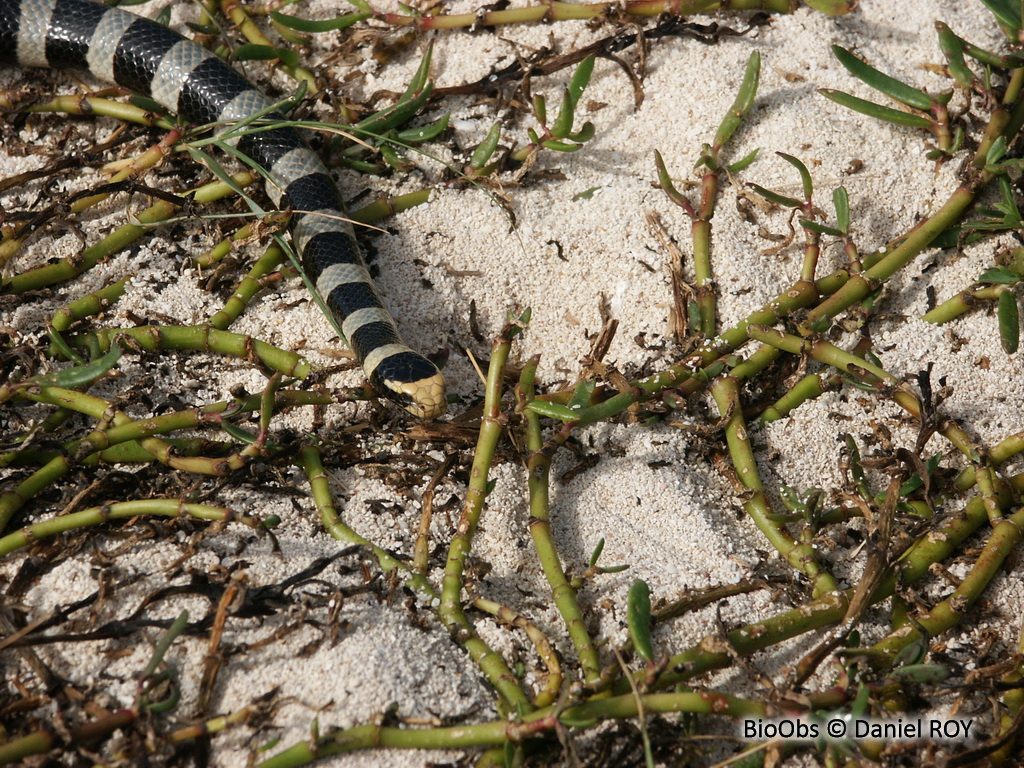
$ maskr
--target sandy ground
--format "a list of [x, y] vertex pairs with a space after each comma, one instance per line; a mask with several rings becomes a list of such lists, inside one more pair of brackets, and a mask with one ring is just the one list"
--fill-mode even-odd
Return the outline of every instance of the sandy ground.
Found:
[[[439, 163], [415, 156], [417, 171], [374, 183], [346, 171], [339, 180], [352, 199], [369, 183], [391, 194], [435, 185], [431, 203], [384, 222], [388, 232], [371, 240], [381, 288], [411, 347], [451, 352], [447, 373], [457, 419], [482, 392], [467, 350], [482, 359], [508, 312], [532, 308], [532, 322], [514, 357], [541, 354], [540, 376], [546, 387], [573, 380], [602, 323], [602, 303], [620, 326], [605, 360], [629, 376], [674, 363], [679, 351], [666, 336], [671, 297], [668, 256], [644, 219], [653, 210], [688, 256], [689, 223], [654, 185], [653, 151], [659, 149], [681, 188], [734, 96], [751, 50], [761, 51], [763, 68], [757, 104], [725, 155], [730, 162], [759, 147], [761, 155], [738, 179], [798, 195], [798, 176], [775, 152], [800, 156], [814, 175], [817, 203], [832, 217], [831, 190], [842, 183], [849, 191], [854, 232], [862, 253], [882, 247], [940, 204], [956, 186], [960, 160], [935, 168], [922, 133], [862, 118], [815, 93], [824, 86], [872, 96], [833, 59], [832, 43], [854, 49], [877, 67], [932, 92], [948, 87], [932, 21], [939, 18], [979, 46], [999, 47], [998, 31], [980, 2], [865, 0], [855, 14], [837, 19], [804, 9], [753, 32], [709, 46], [688, 38], [660, 38], [649, 45], [641, 106], [619, 65], [599, 60], [580, 115], [596, 124], [596, 137], [577, 155], [544, 154], [525, 186], [502, 189], [517, 224], [481, 190], [446, 187]], [[277, 688], [279, 705], [258, 731], [239, 728], [213, 741], [213, 764], [239, 767], [274, 738], [281, 747], [307, 738], [316, 718], [321, 731], [372, 721], [384, 712], [419, 723], [483, 722], [495, 716], [493, 695], [473, 663], [421, 602], [379, 583], [366, 591], [362, 554], [336, 558], [267, 614], [229, 619], [224, 647], [241, 649], [281, 633], [280, 640], [226, 656], [208, 713], [230, 713]], [[599, 577], [580, 594], [595, 635], [615, 644], [625, 640], [625, 592], [634, 579], [646, 579], [657, 601], [694, 589], [785, 570], [708, 457], [704, 437], [677, 427], [603, 424], [579, 431], [575, 454], [562, 453], [553, 470], [552, 525], [563, 562], [578, 574], [602, 537], [604, 565], [629, 565], [627, 572]], [[214, 612], [217, 600], [201, 589], [142, 603], [163, 586], [241, 580], [252, 591], [281, 581], [342, 549], [321, 527], [302, 474], [286, 465], [259, 465], [223, 488], [183, 475], [144, 475], [168, 498], [191, 492], [245, 514], [281, 517], [273, 538], [239, 527], [143, 525], [89, 538], [72, 550], [46, 549], [49, 567], [18, 599], [31, 622], [103, 588], [103, 598], [74, 616], [84, 628], [119, 619], [168, 620], [186, 608], [194, 618]], [[953, 388], [941, 408], [987, 447], [1024, 427], [1022, 362], [1001, 351], [993, 314], [979, 310], [941, 329], [920, 321], [932, 290], [941, 301], [970, 284], [1010, 239], [995, 239], [959, 252], [927, 251], [889, 283], [871, 334], [885, 369], [902, 378], [934, 364], [932, 378]], [[326, 409], [322, 436], [362, 450], [362, 461], [342, 461], [329, 474], [339, 510], [354, 528], [382, 547], [411, 555], [425, 481], [453, 450], [466, 459], [470, 444], [398, 441], [402, 415], [350, 404]], [[210, 246], [215, 224], [183, 220], [52, 293], [1, 304], [0, 326], [19, 340], [38, 338], [55, 307], [127, 274], [136, 275], [125, 297], [101, 324], [200, 323], [221, 304], [187, 260]], [[425, 36], [386, 66], [338, 67], [329, 58], [341, 35], [323, 35], [306, 59], [358, 104], [380, 89], [401, 90], [428, 40], [435, 41], [433, 75], [440, 87], [477, 80], [521, 53], [544, 47], [563, 53], [612, 33], [608, 27], [567, 22]], [[881, 423], [897, 445], [912, 447], [915, 435], [894, 406], [847, 388], [818, 398], [755, 437], [766, 486], [835, 490], [841, 485], [839, 434], [868, 435]], [[571, 669], [574, 659], [530, 542], [524, 471], [515, 460], [501, 462], [474, 547], [473, 593], [510, 605], [548, 632]], [[756, 210], [750, 222], [738, 184], [725, 183], [714, 222], [714, 267], [722, 329], [736, 323], [798, 279], [800, 242], [778, 249], [789, 229], [785, 213]], [[121, 359], [122, 378], [97, 388], [133, 415], [223, 400], [236, 385], [260, 392], [265, 378], [253, 366], [217, 356], [173, 353]], [[150, 647], [137, 634], [128, 639], [52, 644], [35, 649], [46, 664], [104, 707], [128, 706]], [[233, 328], [325, 363], [337, 362], [339, 344], [297, 280], [262, 293]], [[148, 204], [142, 196], [124, 198], [43, 233], [8, 267], [7, 275], [76, 251]], [[947, 652], [968, 654], [994, 635], [1013, 646], [1024, 604], [1020, 575], [997, 578], [986, 596], [993, 608], [948, 639]], [[475, 147], [495, 119], [494, 102], [454, 97], [439, 107], [453, 112], [452, 137], [427, 149], [441, 161], [466, 162], [451, 149]], [[437, 583], [464, 492], [465, 474], [454, 473], [437, 486], [431, 578]], [[182, 723], [195, 711], [208, 641], [196, 636], [180, 640], [170, 654], [183, 688]], [[99, 181], [87, 172], [4, 192], [0, 204], [19, 211]], [[676, 621], [657, 633], [658, 648], [676, 653], [716, 629], [715, 611], [709, 608]], [[474, 614], [480, 635], [537, 680], [535, 656], [523, 636]], [[759, 592], [729, 600], [720, 613], [728, 627], [772, 614], [790, 604], [780, 594]], [[459, 753], [411, 753], [341, 757], [332, 766], [421, 766]], [[48, 158], [18, 147], [0, 153], [0, 178], [38, 166]], [[116, 122], [73, 122], [64, 146], [105, 140]], [[835, 572], [855, 580], [860, 568], [854, 539], [832, 542]], [[129, 495], [131, 466], [93, 490], [82, 506]], [[59, 122], [33, 119], [18, 134], [29, 146], [61, 136]], [[44, 519], [64, 506], [56, 492], [27, 507], [20, 523]], [[757, 693], [747, 674], [728, 674], [705, 681], [731, 693]], [[5, 678], [37, 686], [23, 656], [5, 653]], [[534, 78], [533, 89], [556, 103], [567, 74]], [[75, 92], [72, 78], [35, 72], [33, 87]], [[714, 422], [714, 405], [697, 397], [681, 422]], [[791, 647], [754, 660], [769, 675], [794, 657]], [[19, 553], [0, 563], [0, 583], [10, 584], [27, 562]], [[935, 437], [925, 453], [943, 452], [945, 466], [961, 466], [946, 443]], [[299, 431], [312, 427], [308, 409], [279, 422]], [[820, 275], [842, 263], [838, 247], [823, 253]], [[340, 7], [324, 2], [300, 10], [311, 16], [338, 14]], [[510, 121], [506, 136], [523, 142], [530, 121]], [[11, 431], [35, 412], [0, 413]], [[25, 75], [5, 68], [0, 84], [23, 83]], [[84, 471], [70, 480], [83, 487], [102, 475]], [[884, 636], [885, 626], [866, 626], [866, 639]], [[715, 19], [741, 29], [745, 15]], [[471, 311], [483, 342], [471, 334]], [[635, 66], [636, 49], [621, 54]]]

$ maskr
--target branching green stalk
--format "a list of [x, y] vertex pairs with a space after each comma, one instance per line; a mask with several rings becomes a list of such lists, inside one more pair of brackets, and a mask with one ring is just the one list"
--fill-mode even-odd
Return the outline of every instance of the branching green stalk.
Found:
[[800, 380], [772, 405], [765, 409], [752, 425], [754, 429], [762, 428], [767, 424], [782, 419], [802, 404], [818, 397], [826, 392], [833, 391], [841, 387], [843, 380], [841, 375], [834, 373], [823, 372], [816, 374], [809, 374]]
[[48, 101], [21, 106], [8, 101], [0, 103], [0, 107], [7, 111], [13, 111], [29, 113], [54, 113], [81, 116], [107, 116], [123, 122], [128, 122], [147, 127], [156, 127], [166, 131], [175, 130], [178, 126], [164, 117], [131, 104], [101, 97], [94, 93], [57, 96]]
[[371, 224], [396, 214], [427, 203], [432, 192], [432, 187], [405, 194], [389, 197], [381, 197], [361, 208], [350, 213], [350, 217], [354, 223]]
[[30, 545], [42, 539], [52, 537], [65, 532], [100, 525], [110, 520], [123, 519], [149, 515], [169, 517], [190, 517], [196, 519], [216, 521], [236, 521], [252, 527], [259, 527], [259, 522], [255, 519], [239, 515], [226, 508], [187, 503], [177, 499], [148, 499], [128, 502], [116, 502], [45, 520], [25, 527], [0, 538], [0, 558], [16, 550]]
[[245, 241], [253, 235], [254, 228], [252, 224], [246, 224], [233, 233], [230, 237], [224, 239], [201, 255], [194, 258], [192, 263], [200, 270], [212, 266], [222, 260], [231, 252], [235, 245]]
[[[98, 450], [104, 450], [119, 440], [134, 440], [155, 459], [175, 469], [214, 476], [225, 476], [245, 465], [251, 458], [264, 453], [264, 445], [259, 441], [223, 458], [213, 458], [179, 455], [171, 443], [146, 435], [161, 431], [195, 426], [210, 414], [218, 414], [227, 409], [227, 404], [223, 403], [137, 422], [115, 409], [104, 399], [73, 390], [51, 386], [26, 389], [22, 394], [29, 399], [54, 405], [112, 423], [113, 429], [97, 429], [84, 439], [68, 443], [69, 454], [60, 453], [10, 491], [0, 494], [0, 532], [6, 527], [12, 515], [39, 492], [65, 475], [77, 464], [87, 461]], [[323, 403], [326, 396], [300, 392], [298, 401]], [[248, 398], [248, 411], [261, 408], [261, 395]], [[219, 423], [220, 416], [211, 420]], [[286, 394], [285, 403], [291, 397]]]
[[[754, 429], [762, 429], [767, 424], [780, 419], [789, 414], [803, 403], [816, 398], [823, 394], [840, 388], [844, 380], [842, 374], [825, 371], [817, 374], [808, 374], [788, 390], [782, 397], [760, 414], [753, 424]], [[870, 341], [863, 337], [854, 348], [853, 354], [860, 358], [870, 349]], [[732, 373], [736, 376], [736, 368]]]
[[224, 306], [210, 318], [208, 325], [219, 330], [226, 330], [244, 311], [252, 299], [264, 286], [264, 278], [272, 273], [277, 269], [287, 260], [287, 256], [282, 249], [275, 245], [271, 245], [240, 282]]
[[[721, 150], [731, 138], [754, 103], [758, 86], [760, 69], [760, 54], [755, 50], [749, 56], [743, 81], [734, 101], [719, 127], [711, 145], [705, 144], [698, 165], [707, 169], [701, 179], [699, 204], [696, 209], [675, 187], [659, 151], [655, 150], [655, 160], [660, 184], [671, 201], [683, 209], [691, 220], [691, 229], [696, 295], [694, 299], [699, 316], [698, 330], [707, 338], [713, 337], [717, 330], [715, 290], [711, 263], [712, 219], [715, 210], [722, 168], [720, 164]], [[756, 152], [740, 163], [746, 163], [753, 159]]]
[[51, 325], [55, 331], [62, 332], [66, 330], [75, 322], [98, 314], [104, 311], [114, 304], [124, 294], [125, 288], [132, 276], [128, 276], [88, 295], [74, 301], [56, 311], [51, 321]]
[[1002, 293], [1011, 289], [1006, 285], [986, 285], [973, 287], [963, 291], [922, 316], [922, 320], [940, 325], [949, 322], [977, 306], [982, 302], [996, 301]]
[[[242, 34], [251, 44], [265, 46], [269, 48], [275, 47], [258, 26], [253, 22], [245, 8], [238, 0], [221, 0], [220, 4], [223, 13], [239, 30]], [[315, 77], [306, 69], [298, 66], [294, 66], [281, 61], [281, 69], [296, 81], [305, 82], [308, 93], [313, 94], [319, 90]]]
[[311, 444], [302, 448], [299, 454], [297, 463], [309, 480], [314, 501], [321, 516], [321, 520], [328, 533], [336, 540], [369, 548], [376, 558], [381, 569], [385, 574], [400, 577], [409, 588], [423, 595], [429, 600], [436, 600], [437, 593], [422, 574], [411, 571], [406, 564], [387, 551], [375, 545], [350, 527], [339, 514], [334, 505], [328, 478], [323, 466], [319, 449]]
[[749, 491], [744, 497], [743, 506], [747, 513], [776, 550], [794, 569], [808, 577], [813, 584], [812, 595], [816, 599], [836, 589], [835, 579], [821, 565], [810, 543], [797, 543], [777, 520], [765, 494], [749, 437], [740, 401], [738, 380], [733, 375], [718, 377], [711, 385], [710, 390], [726, 423], [725, 433], [730, 455], [740, 483]]
[[[0, 293], [16, 294], [38, 289], [74, 278], [141, 238], [150, 227], [168, 220], [175, 215], [177, 207], [165, 199], [159, 201], [135, 217], [136, 223], [124, 225], [81, 253], [54, 263], [0, 280]], [[191, 197], [196, 203], [203, 204], [215, 201], [234, 194], [234, 189], [222, 182], [213, 182], [197, 189]], [[248, 173], [238, 173], [231, 178], [240, 188], [252, 183], [255, 175]], [[10, 243], [19, 246], [23, 240], [17, 239], [6, 241], [0, 246], [2, 252]], [[6, 260], [0, 252], [0, 263]]]
[[[149, 463], [156, 461], [153, 454], [146, 450], [136, 441], [128, 441], [88, 456], [79, 463], [83, 466], [95, 466], [99, 464]], [[235, 447], [230, 443], [198, 439], [166, 438], [165, 442], [172, 447], [176, 455], [182, 457], [192, 457], [214, 455], [221, 455]], [[27, 467], [44, 465], [63, 455], [61, 450], [35, 450], [27, 449], [5, 454], [0, 459], [0, 467]]]
[[90, 352], [94, 358], [101, 356], [110, 350], [117, 340], [124, 339], [146, 351], [187, 350], [201, 352], [213, 352], [247, 360], [294, 378], [304, 379], [311, 371], [311, 365], [298, 354], [279, 348], [250, 336], [217, 330], [204, 325], [196, 326], [151, 326], [117, 329], [98, 329], [89, 333], [73, 337], [70, 342], [76, 347]]
[[[1024, 452], [1024, 430], [1002, 440], [988, 451], [986, 458], [988, 466], [995, 467]], [[976, 468], [972, 466], [963, 469], [952, 485], [956, 490], [965, 491], [973, 487], [976, 482]]]
[[[797, 355], [805, 355], [861, 379], [864, 383], [873, 385], [880, 390], [885, 389], [893, 401], [902, 407], [914, 418], [923, 422], [926, 412], [919, 398], [902, 382], [884, 370], [861, 358], [820, 339], [805, 339], [773, 329], [760, 326], [751, 326], [747, 329], [751, 337]], [[946, 420], [938, 431], [945, 437], [975, 465], [981, 462], [981, 456], [966, 433], [951, 420]]]
[[982, 552], [975, 561], [971, 570], [950, 597], [937, 604], [925, 615], [918, 618], [914, 624], [905, 626], [872, 646], [873, 654], [868, 657], [871, 664], [877, 668], [884, 666], [887, 658], [889, 664], [894, 662], [897, 654], [905, 647], [920, 640], [922, 628], [931, 638], [957, 625], [961, 621], [1001, 569], [1003, 564], [1024, 535], [1024, 506], [1012, 515], [999, 521], [994, 527]]
[[0, 765], [14, 764], [34, 755], [41, 755], [61, 746], [82, 747], [90, 746], [94, 742], [108, 737], [120, 729], [126, 728], [136, 721], [138, 713], [132, 710], [120, 709], [71, 730], [63, 737], [52, 731], [41, 729], [33, 732], [26, 736], [10, 740], [0, 745]]
[[[800, 281], [736, 325], [700, 346], [690, 357], [664, 371], [634, 382], [629, 390], [621, 392], [602, 402], [581, 411], [575, 424], [582, 426], [613, 417], [636, 403], [644, 401], [674, 387], [682, 387], [685, 394], [691, 394], [701, 389], [725, 369], [725, 361], [719, 359], [732, 352], [747, 340], [746, 327], [751, 324], [770, 325], [795, 310], [805, 308], [815, 302], [820, 295], [818, 284]], [[835, 291], [849, 275], [843, 271], [820, 282]], [[564, 404], [572, 397], [571, 391], [543, 398], [547, 400]]]
[[[885, 576], [871, 598], [871, 604], [876, 604], [893, 594], [897, 586], [909, 586], [929, 573], [930, 566], [948, 557], [970, 536], [988, 520], [981, 498], [975, 498], [961, 511], [948, 520], [937, 530], [921, 535], [899, 560], [894, 573]], [[728, 632], [726, 638], [735, 653], [746, 656], [802, 634], [836, 624], [845, 617], [854, 589], [834, 591], [799, 607]], [[729, 666], [733, 662], [734, 655], [721, 649], [721, 639], [715, 636], [709, 636], [689, 649], [670, 658], [667, 665], [671, 671], [660, 676], [655, 687], [661, 689], [671, 687], [704, 673]], [[623, 680], [612, 687], [621, 694], [629, 687]], [[1024, 489], [1024, 475], [1018, 475], [1012, 481]], [[1008, 493], [1000, 499], [1004, 509], [1010, 506], [1010, 498]]]
[[484, 509], [489, 488], [488, 475], [498, 441], [504, 429], [504, 419], [501, 413], [502, 381], [513, 335], [519, 328], [510, 325], [505, 327], [492, 346], [486, 385], [482, 419], [463, 510], [453, 539], [450, 545], [442, 583], [441, 600], [438, 615], [455, 639], [464, 646], [512, 712], [527, 712], [533, 709], [529, 699], [501, 656], [490, 649], [476, 633], [464, 611], [462, 602], [463, 576], [475, 533]]
[[735, 717], [764, 717], [768, 710], [763, 702], [711, 692], [681, 692], [642, 695], [639, 699], [631, 694], [596, 700], [573, 706], [556, 715], [550, 707], [527, 715], [517, 722], [501, 720], [477, 725], [420, 729], [367, 725], [331, 732], [314, 741], [302, 742], [258, 764], [256, 768], [296, 768], [328, 756], [363, 749], [386, 747], [413, 749], [455, 749], [515, 743], [555, 730], [561, 724], [587, 724], [610, 718], [621, 719], [635, 717], [641, 705], [645, 712], [711, 714]]
[[[83, 438], [66, 442], [61, 447], [62, 453], [84, 462], [95, 452], [107, 453], [109, 449], [124, 443], [133, 443], [139, 448], [137, 440], [181, 429], [194, 429], [206, 424], [218, 424], [237, 415], [258, 410], [261, 406], [261, 395], [252, 395], [246, 398], [219, 402], [196, 408], [138, 420], [115, 417], [113, 426], [98, 428]], [[55, 387], [42, 387], [37, 391], [29, 390], [22, 395], [38, 402], [53, 404], [67, 402], [70, 397], [76, 401], [74, 408], [67, 408], [72, 412], [81, 412], [101, 419], [110, 407], [107, 401], [87, 395], [75, 398], [71, 390]], [[327, 405], [348, 399], [343, 395], [294, 390], [277, 390], [275, 394], [274, 409], [278, 410], [307, 405]], [[20, 452], [13, 452], [0, 456], [0, 467], [18, 465]], [[199, 444], [203, 441], [175, 442], [175, 450], [180, 452], [191, 442]], [[122, 454], [110, 453], [104, 461], [112, 461]], [[137, 461], [153, 460], [153, 454], [146, 454], [146, 458], [133, 459]], [[132, 460], [125, 455], [123, 460]]]
[[720, 182], [720, 154], [754, 104], [759, 81], [760, 65], [760, 54], [755, 50], [749, 56], [745, 71], [745, 75], [733, 104], [718, 128], [713, 142], [702, 154], [702, 160], [708, 170], [702, 177], [700, 187], [700, 200], [691, 229], [693, 248], [697, 301], [701, 314], [701, 332], [708, 338], [713, 337], [717, 331], [716, 300], [711, 262], [711, 220], [714, 214]]
[[982, 170], [976, 173], [970, 181], [957, 189], [936, 213], [916, 225], [892, 251], [881, 255], [881, 259], [862, 274], [852, 276], [844, 286], [807, 314], [806, 325], [813, 328], [819, 320], [834, 318], [841, 312], [865, 298], [881, 284], [905, 266], [927, 247], [942, 231], [954, 225], [974, 201], [978, 192], [994, 178], [990, 172]]
[[[181, 130], [175, 129], [165, 135], [159, 143], [137, 157], [107, 166], [106, 170], [112, 174], [106, 189], [112, 188], [138, 174], [145, 169], [161, 163], [170, 152], [173, 145], [182, 135]], [[19, 252], [22, 245], [39, 228], [36, 222], [30, 221], [22, 224], [0, 242], [0, 266], [4, 265]], [[110, 192], [105, 191], [95, 194], [75, 197], [68, 207], [71, 213], [78, 214], [110, 198]], [[0, 289], [4, 292], [17, 292], [8, 287], [8, 281], [0, 282]]]
[[[526, 420], [526, 445], [529, 455], [527, 467], [531, 517], [529, 528], [540, 563], [552, 592], [553, 598], [578, 656], [585, 681], [592, 684], [599, 679], [601, 670], [600, 656], [587, 628], [585, 619], [577, 601], [576, 591], [569, 583], [561, 563], [550, 528], [549, 483], [550, 466], [554, 454], [570, 435], [571, 427], [566, 424], [547, 444], [543, 443], [539, 415], [525, 407], [522, 411]], [[539, 357], [534, 356], [524, 368], [520, 378], [519, 390], [524, 404], [530, 402], [535, 394], [534, 383]]]
[[[475, 13], [439, 15], [409, 15], [394, 13], [375, 13], [376, 18], [388, 24], [399, 26], [413, 26], [425, 30], [464, 28], [474, 26], [492, 26], [530, 22], [547, 22], [567, 20], [587, 20], [601, 17], [614, 9], [632, 16], [656, 16], [666, 13], [683, 16], [726, 8], [733, 10], [766, 10], [778, 13], [789, 13], [797, 7], [788, 0], [729, 0], [726, 4], [715, 0], [629, 0], [618, 5], [609, 2], [587, 3], [555, 2], [519, 8]], [[853, 3], [843, 0], [807, 0], [809, 6], [830, 14], [845, 14], [852, 9]]]
[[260, 715], [262, 708], [258, 705], [250, 705], [228, 715], [218, 716], [194, 725], [183, 727], [169, 734], [168, 738], [171, 743], [181, 743], [223, 732], [234, 726], [242, 725]]
[[318, 738], [301, 742], [257, 764], [255, 768], [297, 768], [329, 756], [358, 750], [384, 747], [428, 749], [452, 749], [482, 747], [521, 741], [531, 736], [553, 730], [557, 719], [551, 714], [544, 719], [523, 723], [500, 720], [482, 724], [423, 729], [417, 729], [369, 724], [330, 732]]
[[1000, 729], [999, 738], [1007, 738], [1007, 743], [992, 755], [993, 764], [997, 766], [1002, 765], [1013, 756], [1022, 736], [1021, 719], [1024, 715], [1024, 686], [1019, 685], [1024, 679], [1024, 617], [1022, 617], [1017, 648], [1018, 660], [1013, 669], [1002, 678], [1001, 682], [1008, 686], [1002, 698], [1005, 710], [1000, 717]]
[[534, 624], [518, 613], [505, 606], [493, 601], [478, 597], [473, 602], [474, 607], [495, 617], [507, 624], [523, 630], [533, 644], [539, 657], [547, 669], [543, 685], [532, 701], [533, 706], [539, 708], [546, 707], [555, 702], [558, 697], [564, 677], [557, 653], [544, 633]]

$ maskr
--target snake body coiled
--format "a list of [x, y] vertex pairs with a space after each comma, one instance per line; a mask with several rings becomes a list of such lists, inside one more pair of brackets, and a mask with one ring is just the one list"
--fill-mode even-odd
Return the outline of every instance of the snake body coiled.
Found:
[[[87, 70], [100, 79], [145, 95], [194, 124], [229, 124], [273, 108], [273, 102], [210, 51], [156, 23], [121, 10], [85, 0], [0, 0], [0, 62], [32, 67]], [[290, 226], [293, 245], [309, 278], [338, 322], [374, 388], [421, 418], [437, 418], [446, 408], [444, 380], [434, 364], [405, 345], [375, 289], [330, 172], [297, 131], [289, 127], [274, 127], [245, 133], [237, 142], [238, 150], [268, 172], [267, 193], [276, 207], [293, 211]]]

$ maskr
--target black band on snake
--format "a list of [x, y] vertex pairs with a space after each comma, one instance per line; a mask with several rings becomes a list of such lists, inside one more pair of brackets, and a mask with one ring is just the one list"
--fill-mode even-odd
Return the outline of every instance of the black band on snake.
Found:
[[[274, 103], [211, 52], [156, 23], [118, 9], [83, 0], [0, 0], [0, 61], [34, 67], [87, 70], [98, 78], [147, 96], [195, 124], [232, 123], [269, 109]], [[375, 289], [328, 169], [294, 129], [285, 126], [245, 134], [238, 142], [238, 149], [270, 174], [266, 192], [277, 207], [294, 211], [290, 223], [292, 241], [307, 273], [337, 321], [375, 389], [420, 418], [435, 418], [445, 412], [446, 402], [443, 377], [434, 364], [405, 345]]]

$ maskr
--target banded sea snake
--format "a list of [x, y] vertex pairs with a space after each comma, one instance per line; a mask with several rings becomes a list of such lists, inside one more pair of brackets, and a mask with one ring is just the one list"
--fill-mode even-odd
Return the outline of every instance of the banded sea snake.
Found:
[[[87, 70], [96, 77], [148, 96], [193, 124], [232, 123], [269, 109], [274, 103], [213, 53], [156, 23], [124, 11], [86, 0], [0, 0], [0, 62], [32, 67]], [[269, 173], [266, 191], [275, 206], [293, 211], [290, 221], [291, 239], [307, 273], [337, 321], [375, 389], [420, 418], [437, 418], [446, 408], [444, 381], [435, 364], [405, 345], [373, 285], [329, 171], [296, 130], [286, 126], [246, 133], [238, 142], [237, 149]]]

